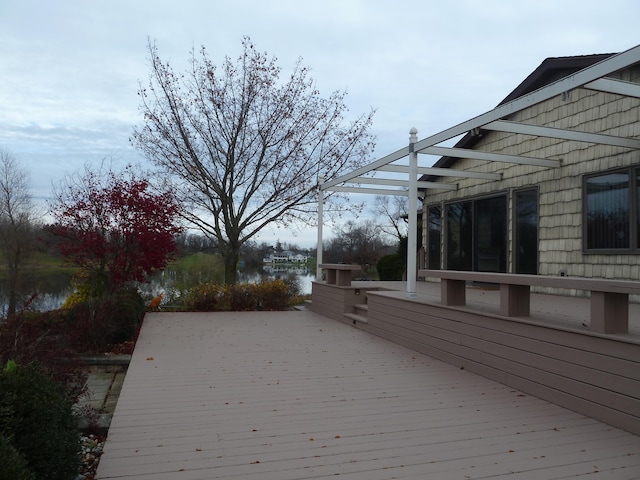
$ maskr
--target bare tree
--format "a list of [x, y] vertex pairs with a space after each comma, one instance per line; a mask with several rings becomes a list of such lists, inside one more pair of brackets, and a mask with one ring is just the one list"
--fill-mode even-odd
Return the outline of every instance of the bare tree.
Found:
[[225, 282], [234, 284], [240, 247], [269, 224], [285, 226], [298, 223], [313, 223], [316, 219], [319, 177], [331, 178], [364, 165], [373, 151], [374, 139], [369, 133], [373, 111], [345, 125], [345, 93], [335, 92], [323, 99], [309, 76], [309, 70], [298, 61], [292, 73], [281, 84], [277, 60], [257, 51], [248, 37], [243, 39], [243, 52], [234, 64], [228, 56], [217, 69], [202, 46], [199, 56], [192, 52], [188, 71], [177, 75], [168, 63], [160, 61], [155, 44], [149, 44], [150, 64], [149, 85], [139, 91], [144, 123], [133, 130], [132, 143], [162, 170], [178, 181], [176, 187], [184, 200], [190, 204], [186, 218], [205, 234], [215, 239], [225, 258]]
[[380, 257], [384, 255], [388, 250], [386, 240], [386, 236], [378, 224], [372, 220], [366, 220], [361, 222], [349, 221], [335, 230], [334, 237], [328, 240], [324, 248], [327, 262], [336, 262], [353, 263], [361, 265], [363, 269], [363, 274], [367, 274], [370, 267], [375, 266]]
[[8, 295], [7, 316], [15, 315], [20, 295], [21, 277], [27, 257], [35, 249], [35, 209], [29, 191], [29, 176], [26, 170], [21, 169], [17, 161], [9, 152], [0, 149], [0, 250], [8, 271]]
[[375, 203], [373, 209], [373, 213], [379, 218], [386, 219], [387, 223], [381, 224], [380, 227], [384, 233], [393, 236], [399, 241], [407, 236], [406, 230], [406, 222], [408, 205], [408, 201], [407, 197], [381, 195], [375, 197]]

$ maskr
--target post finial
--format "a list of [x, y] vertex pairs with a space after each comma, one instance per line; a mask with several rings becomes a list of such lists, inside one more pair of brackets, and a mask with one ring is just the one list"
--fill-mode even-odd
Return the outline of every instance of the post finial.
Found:
[[410, 143], [414, 143], [417, 142], [417, 136], [418, 130], [414, 127], [413, 126], [410, 130], [410, 140], [409, 138]]

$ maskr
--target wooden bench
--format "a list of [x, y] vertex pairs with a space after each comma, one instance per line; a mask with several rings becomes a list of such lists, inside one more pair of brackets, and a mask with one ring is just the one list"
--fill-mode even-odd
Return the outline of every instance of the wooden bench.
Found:
[[320, 264], [319, 267], [324, 270], [326, 270], [326, 285], [347, 286], [351, 286], [352, 272], [361, 271], [361, 266], [357, 265], [341, 264]]
[[570, 277], [515, 274], [482, 272], [420, 269], [417, 276], [437, 278], [441, 278], [441, 304], [452, 306], [462, 306], [466, 304], [466, 281], [500, 284], [500, 314], [509, 317], [530, 315], [530, 286], [539, 286], [590, 291], [590, 331], [602, 333], [628, 333], [629, 319], [629, 294], [640, 294], [640, 282], [629, 281]]

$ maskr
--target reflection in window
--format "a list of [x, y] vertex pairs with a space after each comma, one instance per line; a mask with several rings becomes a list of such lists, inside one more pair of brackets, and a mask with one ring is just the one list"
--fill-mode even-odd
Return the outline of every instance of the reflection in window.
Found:
[[452, 270], [469, 270], [495, 272], [505, 272], [507, 265], [507, 214], [506, 194], [494, 197], [446, 204], [446, 268]]
[[473, 261], [472, 254], [472, 203], [469, 201], [450, 204], [446, 206], [446, 223], [447, 221], [446, 249], [447, 269], [452, 270], [472, 270]]
[[514, 250], [515, 272], [522, 274], [537, 274], [538, 252], [538, 198], [537, 190], [533, 189], [516, 192], [514, 197], [515, 203], [515, 243]]
[[629, 175], [626, 171], [590, 177], [586, 179], [586, 239], [587, 249], [630, 249], [630, 194]]
[[438, 205], [428, 206], [428, 250], [427, 265], [429, 269], [434, 269], [439, 270], [441, 266], [441, 207]]
[[640, 248], [640, 167], [636, 171], [636, 213], [637, 211], [636, 218], [636, 248]]
[[500, 196], [474, 201], [475, 219], [474, 234], [475, 240], [474, 261], [474, 270], [488, 272], [506, 272], [506, 231], [507, 227], [506, 196]]

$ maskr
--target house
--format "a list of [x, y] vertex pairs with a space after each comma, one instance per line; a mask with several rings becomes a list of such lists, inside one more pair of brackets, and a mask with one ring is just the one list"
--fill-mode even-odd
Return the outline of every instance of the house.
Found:
[[307, 263], [308, 257], [305, 255], [291, 251], [284, 251], [271, 254], [267, 257], [263, 259], [263, 263], [272, 264], [279, 263], [296, 264]]
[[[441, 157], [432, 167], [481, 174], [470, 178], [462, 177], [425, 175], [420, 180], [455, 186], [452, 190], [430, 188], [423, 192], [424, 239], [426, 268], [437, 269], [550, 275], [631, 280], [640, 280], [640, 64], [632, 64], [609, 74], [603, 79], [573, 88], [518, 110], [495, 121], [469, 131], [453, 148], [500, 155], [486, 160], [448, 156]], [[548, 58], [517, 87], [498, 107], [513, 102], [546, 86], [613, 57], [607, 54], [570, 57]]]
[[[408, 211], [417, 212], [418, 198], [423, 199], [422, 232], [417, 232], [417, 214], [409, 217], [406, 293], [384, 282], [352, 282], [351, 272], [359, 266], [323, 263], [318, 250], [318, 264], [327, 274], [313, 283], [311, 309], [337, 320], [589, 416], [640, 434], [640, 354], [639, 327], [640, 265], [640, 45], [621, 53], [547, 59], [494, 109], [418, 141], [417, 131], [411, 128], [408, 145], [363, 167], [319, 184], [321, 192], [333, 190], [408, 197]], [[423, 234], [424, 255], [416, 256], [419, 234]], [[500, 285], [495, 289], [475, 288], [478, 283]], [[405, 178], [383, 178], [387, 171]], [[319, 199], [319, 218], [322, 218], [323, 195]]]

